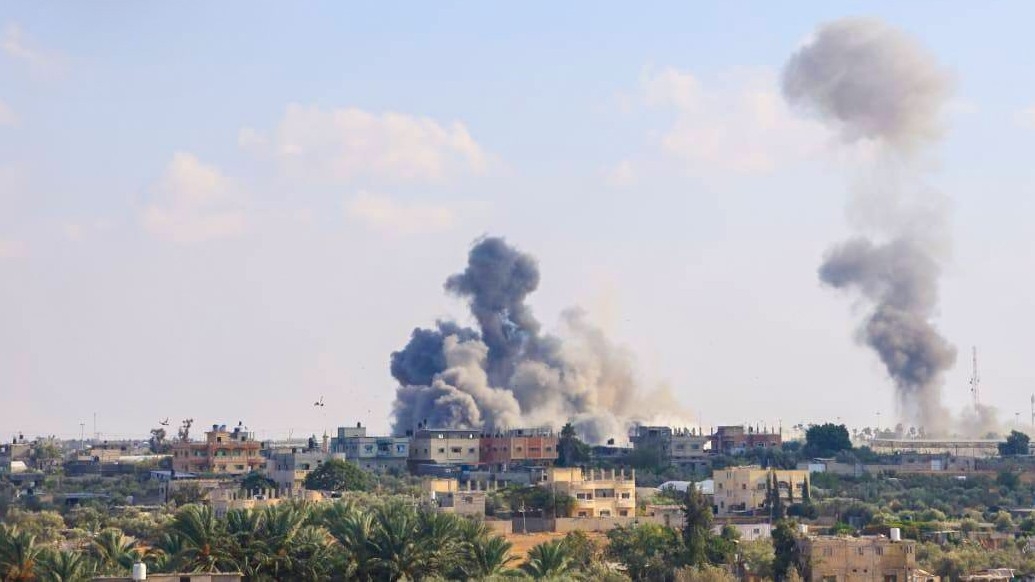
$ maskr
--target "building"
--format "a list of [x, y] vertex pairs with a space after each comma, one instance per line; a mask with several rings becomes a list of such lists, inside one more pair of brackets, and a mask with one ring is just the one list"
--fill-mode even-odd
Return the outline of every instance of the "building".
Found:
[[494, 469], [505, 471], [512, 465], [526, 465], [549, 466], [555, 463], [558, 457], [558, 438], [548, 426], [541, 428], [523, 428], [501, 431], [491, 434], [483, 434], [480, 438], [480, 463]]
[[180, 441], [172, 444], [172, 457], [173, 469], [178, 472], [183, 472], [226, 475], [242, 475], [262, 468], [265, 464], [265, 460], [260, 453], [261, 446], [245, 428], [239, 426], [228, 432], [226, 425], [213, 425], [212, 430], [206, 433], [205, 442]]
[[340, 454], [330, 454], [317, 447], [295, 447], [290, 449], [270, 451], [266, 462], [266, 476], [275, 483], [278, 496], [290, 498], [305, 496], [304, 482], [307, 476], [314, 470], [330, 458], [344, 456]]
[[742, 453], [750, 448], [775, 447], [782, 445], [782, 435], [778, 432], [771, 432], [771, 428], [764, 427], [760, 428], [756, 427], [732, 426], [719, 426], [711, 437], [711, 449], [713, 453], [729, 455]]
[[392, 470], [405, 471], [410, 453], [410, 439], [406, 437], [376, 436], [367, 436], [365, 427], [359, 423], [354, 427], [338, 427], [337, 436], [331, 439], [330, 452], [337, 454], [342, 454], [346, 459], [355, 463], [364, 470], [375, 472], [382, 472]]
[[801, 501], [809, 495], [809, 472], [805, 470], [785, 470], [763, 469], [755, 466], [731, 467], [713, 472], [714, 490], [713, 502], [716, 515], [723, 517], [743, 515], [764, 514], [768, 511], [767, 503], [775, 474], [780, 499], [786, 506]]
[[635, 517], [636, 505], [635, 470], [627, 474], [625, 470], [615, 470], [550, 467], [546, 472], [546, 480], [540, 486], [549, 488], [559, 495], [568, 495], [576, 499], [571, 517]]
[[805, 576], [806, 582], [929, 582], [932, 576], [916, 567], [916, 542], [911, 540], [897, 540], [897, 531], [893, 530], [892, 538], [881, 536], [850, 537], [842, 536], [822, 536], [808, 537], [800, 541], [803, 560], [808, 566]]
[[629, 435], [635, 451], [647, 451], [658, 455], [659, 462], [696, 470], [705, 470], [709, 465], [707, 458], [709, 454], [711, 443], [711, 437], [704, 435], [702, 431], [694, 429], [678, 428], [674, 429], [666, 426], [636, 426]]
[[480, 433], [476, 430], [458, 429], [419, 429], [413, 436], [410, 445], [408, 462], [412, 470], [419, 472], [420, 465], [443, 465], [474, 466], [479, 464]]
[[484, 518], [488, 488], [472, 481], [468, 481], [465, 487], [457, 479], [432, 478], [424, 481], [424, 487], [438, 511], [468, 516], [475, 516]]
[[947, 439], [911, 438], [875, 438], [870, 441], [870, 446], [874, 452], [882, 454], [893, 454], [912, 453], [926, 455], [949, 455], [953, 457], [978, 458], [976, 459], [998, 457], [998, 445], [1006, 441], [999, 439]]

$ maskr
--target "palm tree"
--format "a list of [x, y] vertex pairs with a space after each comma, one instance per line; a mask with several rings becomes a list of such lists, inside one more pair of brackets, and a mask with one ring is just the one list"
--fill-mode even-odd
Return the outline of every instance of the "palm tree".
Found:
[[560, 540], [554, 540], [536, 545], [528, 552], [528, 560], [522, 566], [526, 573], [536, 579], [546, 578], [563, 574], [571, 570], [572, 560], [568, 547]]
[[27, 532], [19, 531], [17, 527], [9, 527], [0, 523], [0, 578], [6, 582], [14, 582], [31, 581], [36, 579], [36, 568], [41, 556], [42, 548], [35, 544], [35, 537]]
[[416, 512], [411, 508], [401, 504], [395, 503], [376, 508], [374, 512], [374, 528], [368, 545], [371, 551], [370, 563], [374, 576], [378, 579], [393, 581], [403, 579], [415, 579], [425, 573], [425, 559], [430, 548], [422, 547], [417, 537], [418, 522]]
[[515, 571], [507, 566], [519, 558], [510, 554], [513, 545], [501, 536], [490, 535], [471, 542], [468, 551], [468, 558], [461, 567], [464, 578], [482, 578], [497, 575], [509, 575]]
[[96, 570], [95, 566], [85, 553], [74, 551], [55, 551], [46, 553], [40, 563], [41, 579], [45, 582], [84, 582], [91, 580]]
[[91, 543], [90, 552], [96, 560], [101, 573], [109, 575], [115, 575], [129, 572], [137, 558], [136, 543], [133, 539], [125, 535], [121, 530], [114, 528], [109, 528], [100, 532]]
[[323, 513], [321, 521], [329, 533], [343, 548], [341, 561], [335, 569], [348, 579], [369, 580], [370, 576], [372, 540], [375, 527], [372, 515], [359, 509], [352, 501], [336, 503], [328, 507]]
[[180, 569], [193, 572], [218, 572], [222, 566], [231, 565], [234, 561], [229, 553], [225, 525], [216, 518], [211, 508], [207, 506], [187, 505], [180, 510], [169, 525], [169, 533], [182, 539], [183, 549], [173, 558]]

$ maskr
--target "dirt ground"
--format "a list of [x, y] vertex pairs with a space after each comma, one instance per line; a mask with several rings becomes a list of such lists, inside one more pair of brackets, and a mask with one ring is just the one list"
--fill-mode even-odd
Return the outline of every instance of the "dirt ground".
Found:
[[[511, 550], [511, 555], [518, 557], [521, 561], [525, 560], [528, 550], [541, 543], [557, 539], [563, 539], [566, 535], [562, 533], [547, 532], [526, 534], [520, 533], [513, 533], [503, 536], [514, 545]], [[606, 543], [606, 535], [601, 532], [586, 532], [588, 537], [602, 546]]]

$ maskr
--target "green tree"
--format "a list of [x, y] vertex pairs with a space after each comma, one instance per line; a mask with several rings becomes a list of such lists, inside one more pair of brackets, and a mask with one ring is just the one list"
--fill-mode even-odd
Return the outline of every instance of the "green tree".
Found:
[[367, 491], [370, 487], [370, 479], [369, 475], [353, 463], [340, 459], [330, 459], [308, 474], [304, 482], [305, 488], [310, 490], [329, 491]]
[[180, 570], [195, 572], [215, 572], [227, 567], [236, 566], [230, 553], [229, 539], [226, 533], [225, 523], [217, 519], [210, 506], [186, 505], [177, 512], [173, 520], [168, 527], [169, 534], [179, 538], [182, 548], [172, 559]]
[[1028, 455], [1030, 438], [1024, 433], [1014, 430], [1007, 437], [1005, 443], [998, 443], [998, 449], [1001, 456], [1009, 456]]
[[83, 552], [75, 551], [52, 551], [45, 553], [39, 564], [40, 579], [46, 582], [86, 582], [93, 579], [96, 570], [95, 566]]
[[241, 488], [249, 494], [254, 495], [259, 494], [263, 491], [275, 491], [277, 487], [275, 482], [264, 474], [257, 471], [252, 471], [245, 476], [241, 482]]
[[36, 544], [35, 537], [27, 532], [19, 531], [17, 527], [10, 527], [5, 524], [0, 523], [0, 578], [6, 582], [14, 582], [31, 581], [36, 579], [36, 570], [42, 554], [42, 547]]
[[796, 532], [796, 524], [792, 521], [784, 519], [777, 522], [771, 533], [774, 550], [773, 571], [773, 577], [776, 582], [782, 582], [789, 579], [792, 569], [797, 569], [801, 559]]
[[682, 538], [686, 552], [686, 565], [694, 566], [705, 564], [708, 560], [707, 551], [713, 519], [713, 511], [704, 494], [692, 483], [687, 489], [682, 507], [684, 515], [684, 521], [682, 531]]
[[576, 434], [574, 426], [570, 422], [565, 424], [562, 428], [558, 442], [558, 455], [557, 466], [564, 467], [572, 467], [590, 461], [590, 447], [579, 439]]
[[564, 575], [572, 569], [572, 559], [568, 547], [560, 540], [553, 540], [548, 542], [541, 543], [531, 548], [528, 553], [527, 560], [522, 566], [523, 570], [534, 579], [541, 579]]
[[835, 457], [839, 452], [853, 450], [848, 429], [842, 424], [825, 423], [820, 425], [812, 425], [807, 429], [805, 451], [808, 456], [817, 457]]
[[581, 570], [589, 569], [593, 563], [599, 560], [601, 552], [601, 547], [584, 532], [580, 530], [576, 530], [568, 533], [563, 539], [564, 544], [567, 546], [571, 555], [574, 568]]
[[119, 575], [129, 572], [138, 555], [135, 548], [135, 542], [120, 530], [113, 528], [108, 528], [101, 531], [91, 543], [90, 552], [94, 558], [100, 572], [106, 575]]
[[636, 525], [616, 527], [607, 533], [608, 543], [606, 552], [609, 557], [625, 566], [627, 572], [633, 580], [642, 581], [667, 580], [675, 569], [685, 563], [684, 549], [679, 536], [673, 529], [654, 523], [644, 523]]

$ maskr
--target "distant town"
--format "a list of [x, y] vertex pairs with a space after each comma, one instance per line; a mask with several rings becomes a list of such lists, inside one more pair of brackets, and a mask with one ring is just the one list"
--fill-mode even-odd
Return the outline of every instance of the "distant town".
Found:
[[[781, 429], [735, 425], [710, 429], [636, 425], [624, 441], [592, 446], [582, 441], [572, 426], [520, 428], [490, 432], [422, 426], [401, 436], [371, 435], [361, 423], [339, 427], [333, 436], [325, 434], [292, 441], [258, 441], [244, 425], [211, 424], [199, 431], [188, 418], [170, 438], [162, 426], [140, 440], [63, 440], [18, 435], [0, 446], [0, 514], [8, 547], [27, 531], [41, 547], [93, 556], [94, 571], [116, 576], [151, 569], [153, 581], [172, 565], [178, 580], [193, 578], [181, 572], [220, 572], [221, 580], [249, 578], [231, 558], [203, 565], [182, 548], [160, 549], [161, 539], [189, 514], [201, 510], [213, 524], [288, 511], [320, 515], [336, 506], [404, 507], [476, 523], [506, 546], [503, 564], [531, 560], [549, 544], [587, 544], [595, 565], [629, 575], [621, 537], [646, 527], [688, 534], [698, 519], [707, 526], [711, 554], [699, 568], [709, 564], [741, 579], [785, 579], [794, 575], [810, 580], [1010, 580], [1029, 565], [1027, 535], [1035, 534], [1034, 463], [1027, 436], [1015, 431], [1005, 439], [936, 440], [890, 431], [853, 431], [832, 423], [803, 427], [803, 438], [786, 438]], [[106, 565], [97, 547], [99, 536], [116, 534], [125, 554]], [[946, 561], [951, 552], [971, 547], [982, 552], [981, 562]], [[780, 536], [790, 536], [794, 551], [787, 564], [779, 561]], [[674, 553], [670, 567], [677, 572], [681, 563]]]

